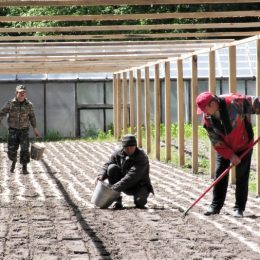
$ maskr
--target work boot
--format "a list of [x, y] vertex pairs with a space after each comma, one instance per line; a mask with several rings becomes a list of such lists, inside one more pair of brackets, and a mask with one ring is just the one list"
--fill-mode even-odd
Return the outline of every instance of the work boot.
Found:
[[220, 210], [212, 207], [211, 205], [204, 214], [204, 215], [208, 216], [218, 214], [220, 213]]
[[235, 209], [233, 216], [236, 218], [243, 218], [243, 211], [239, 209]]
[[10, 168], [10, 172], [13, 173], [15, 169], [16, 163], [16, 161], [12, 161], [11, 167]]
[[22, 169], [22, 173], [24, 174], [28, 174], [29, 173], [27, 169], [27, 164], [23, 164]]

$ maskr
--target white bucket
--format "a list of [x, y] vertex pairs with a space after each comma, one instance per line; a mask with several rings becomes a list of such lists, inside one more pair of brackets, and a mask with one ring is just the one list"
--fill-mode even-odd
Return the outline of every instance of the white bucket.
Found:
[[105, 182], [99, 181], [98, 181], [94, 191], [92, 195], [91, 202], [97, 206], [98, 207], [104, 209], [109, 207], [120, 195], [120, 193], [116, 191], [111, 189], [109, 184]]
[[41, 160], [43, 156], [43, 153], [45, 149], [45, 145], [42, 143], [33, 143], [31, 146], [31, 158], [35, 160]]

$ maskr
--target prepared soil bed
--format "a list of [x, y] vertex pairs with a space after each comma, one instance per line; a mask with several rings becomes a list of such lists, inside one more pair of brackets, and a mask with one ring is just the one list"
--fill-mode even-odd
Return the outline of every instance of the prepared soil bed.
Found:
[[155, 196], [150, 195], [147, 209], [134, 209], [132, 197], [123, 196], [124, 209], [117, 211], [110, 209], [99, 209], [94, 207], [91, 202], [91, 196], [94, 189], [95, 178], [100, 168], [116, 147], [115, 143], [102, 142], [67, 141], [46, 143], [46, 149], [42, 160], [38, 161], [32, 160], [28, 168], [30, 174], [22, 175], [19, 164], [13, 173], [9, 172], [10, 163], [7, 158], [5, 143], [0, 144], [0, 240], [0, 259], [92, 259], [131, 259], [135, 260], [194, 259], [246, 259], [255, 260], [260, 259], [260, 199], [250, 195], [243, 220], [233, 218], [234, 194], [234, 187], [229, 187], [225, 206], [219, 215], [207, 217], [203, 215], [211, 200], [211, 191], [193, 208], [185, 218], [178, 208], [188, 208], [201, 193], [211, 184], [212, 180], [204, 176], [188, 174], [171, 166], [158, 161], [150, 161], [152, 182], [155, 190]]

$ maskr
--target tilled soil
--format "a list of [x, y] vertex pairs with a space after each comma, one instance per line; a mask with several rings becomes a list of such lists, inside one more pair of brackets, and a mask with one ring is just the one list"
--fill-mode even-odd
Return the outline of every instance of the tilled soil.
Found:
[[116, 147], [114, 143], [91, 143], [80, 141], [46, 143], [46, 150], [42, 161], [31, 161], [29, 168], [30, 174], [22, 175], [19, 165], [13, 174], [9, 172], [10, 165], [7, 158], [5, 145], [0, 143], [0, 201], [1, 205], [0, 214], [0, 259], [7, 259], [105, 259], [161, 260], [168, 259], [260, 259], [260, 199], [250, 195], [243, 220], [232, 217], [234, 201], [234, 188], [230, 186], [224, 208], [219, 215], [208, 217], [202, 215], [211, 199], [211, 191], [193, 208], [185, 218], [179, 209], [189, 207], [194, 201], [213, 181], [208, 178], [185, 173], [171, 166], [158, 161], [151, 161], [151, 177], [155, 190], [155, 196], [150, 195], [147, 209], [135, 209], [131, 196], [124, 196], [123, 200], [125, 208], [119, 211], [95, 208], [90, 201], [94, 186], [95, 178], [101, 166], [105, 162]]

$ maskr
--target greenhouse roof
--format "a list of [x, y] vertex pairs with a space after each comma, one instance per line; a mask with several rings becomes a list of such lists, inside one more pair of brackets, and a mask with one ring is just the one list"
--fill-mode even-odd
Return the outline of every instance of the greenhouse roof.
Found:
[[[125, 14], [115, 13], [90, 15], [86, 14], [44, 15], [32, 16], [28, 14], [13, 16], [0, 16], [0, 23], [4, 25], [0, 27], [0, 80], [19, 79], [41, 79], [45, 80], [60, 79], [85, 79], [112, 78], [112, 73], [120, 73], [138, 69], [143, 70], [145, 66], [149, 66], [151, 75], [153, 71], [153, 64], [159, 64], [163, 67], [163, 62], [171, 61], [171, 77], [176, 78], [176, 59], [182, 59], [184, 66], [184, 77], [191, 78], [190, 57], [195, 53], [198, 57], [198, 77], [208, 77], [208, 53], [213, 49], [216, 53], [216, 77], [228, 77], [228, 48], [234, 39], [242, 39], [259, 35], [260, 21], [259, 23], [260, 10], [243, 10], [225, 11], [214, 9], [217, 3], [241, 4], [260, 2], [255, 0], [225, 0], [164, 0], [160, 1], [136, 0], [95, 0], [24, 0], [20, 1], [12, 0], [0, 1], [0, 7], [48, 7], [80, 6], [133, 5], [147, 5], [146, 13], [135, 13]], [[237, 46], [237, 77], [254, 77], [256, 72], [256, 41]], [[150, 13], [150, 7], [161, 5], [183, 5], [197, 5], [195, 4], [211, 5], [210, 11], [200, 12], [180, 12]], [[83, 25], [86, 21], [91, 21], [90, 25]], [[79, 22], [82, 26], [74, 26], [75, 22]], [[232, 18], [233, 23], [224, 21]], [[55, 26], [49, 26], [54, 22], [58, 22]], [[148, 19], [149, 23], [142, 23]], [[32, 26], [26, 27], [29, 22]], [[185, 23], [190, 18], [191, 22]], [[163, 77], [163, 69], [160, 76]]]
[[[0, 81], [11, 80], [84, 80], [91, 79], [89, 80], [110, 79], [114, 78], [112, 73], [85, 72], [87, 73], [46, 73], [26, 74], [22, 73], [16, 74], [0, 74]], [[256, 76], [256, 42], [252, 41], [237, 46], [237, 78], [251, 78]], [[227, 78], [229, 75], [228, 48], [221, 48], [216, 50], [216, 78]], [[209, 78], [209, 52], [198, 54], [198, 78]], [[192, 58], [184, 59], [183, 66], [183, 73], [184, 78], [191, 78], [191, 64], [190, 59]], [[176, 60], [171, 63], [171, 78], [177, 78], [177, 71]], [[160, 77], [164, 77], [163, 63], [162, 62], [160, 72]], [[150, 74], [152, 78], [154, 71], [154, 66], [150, 66]], [[210, 46], [215, 47], [221, 46], [221, 43], [215, 43]], [[205, 43], [201, 43], [201, 48], [203, 45], [209, 46]], [[144, 78], [144, 69], [142, 69], [142, 75]], [[124, 50], [117, 49], [118, 53]], [[131, 51], [136, 51], [133, 47]]]

